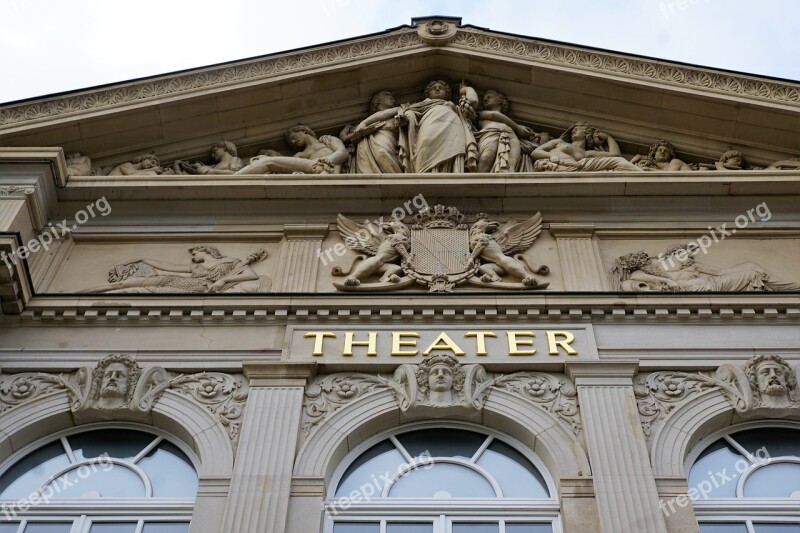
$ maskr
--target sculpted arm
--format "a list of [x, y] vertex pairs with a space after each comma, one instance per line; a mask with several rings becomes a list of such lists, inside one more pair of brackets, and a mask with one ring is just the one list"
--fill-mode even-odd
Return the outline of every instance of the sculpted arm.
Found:
[[639, 270], [637, 270], [631, 273], [630, 279], [638, 281], [643, 281], [648, 283], [661, 284], [665, 284], [669, 287], [674, 289], [681, 290], [682, 286], [670, 278], [652, 275]]
[[554, 139], [541, 145], [532, 151], [531, 156], [534, 160], [549, 159], [552, 157], [551, 151], [561, 143], [561, 139]]
[[603, 133], [599, 133], [598, 136], [602, 142], [608, 145], [608, 151], [598, 150], [591, 150], [587, 151], [587, 157], [621, 157], [621, 152], [618, 143], [611, 135]]
[[377, 122], [389, 120], [396, 116], [400, 108], [397, 107], [392, 108], [376, 112], [368, 117], [360, 123], [359, 123], [355, 129], [358, 130]]
[[503, 123], [513, 129], [514, 131], [519, 137], [527, 139], [533, 135], [534, 131], [525, 126], [520, 125], [503, 113], [496, 111], [481, 111], [479, 117], [482, 120], [486, 120]]
[[345, 163], [349, 158], [349, 153], [343, 141], [337, 137], [330, 136], [330, 148], [334, 150], [333, 153], [324, 158], [336, 165], [340, 165]]

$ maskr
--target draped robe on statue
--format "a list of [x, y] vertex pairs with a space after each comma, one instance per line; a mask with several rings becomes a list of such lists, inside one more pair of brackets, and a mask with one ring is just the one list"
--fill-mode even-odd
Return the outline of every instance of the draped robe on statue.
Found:
[[398, 157], [398, 131], [385, 122], [375, 124], [374, 131], [359, 140], [356, 147], [355, 168], [357, 173], [364, 174], [393, 173], [403, 173]]
[[408, 126], [400, 131], [400, 162], [407, 173], [456, 173], [475, 169], [477, 162], [478, 150], [470, 123], [463, 118], [457, 106], [451, 102], [437, 99], [427, 99], [411, 105], [400, 111], [408, 121]]

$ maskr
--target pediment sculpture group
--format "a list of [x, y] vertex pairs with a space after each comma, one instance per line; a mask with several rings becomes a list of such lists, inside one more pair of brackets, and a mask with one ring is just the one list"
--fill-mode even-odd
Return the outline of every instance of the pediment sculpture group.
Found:
[[[317, 134], [306, 125], [293, 126], [285, 134], [286, 143], [295, 153], [288, 155], [269, 148], [262, 150], [247, 162], [239, 157], [237, 148], [232, 142], [223, 140], [212, 145], [209, 159], [193, 162], [178, 160], [164, 165], [154, 152], [142, 154], [131, 161], [108, 167], [93, 168], [90, 157], [75, 152], [67, 157], [69, 175], [125, 176], [130, 175], [225, 175], [308, 174], [457, 173], [470, 172], [491, 173], [539, 172], [745, 170], [758, 170], [763, 168], [748, 165], [742, 153], [736, 150], [725, 151], [715, 163], [688, 163], [679, 158], [672, 143], [666, 139], [655, 142], [646, 154], [635, 155], [630, 161], [623, 156], [616, 138], [584, 121], [572, 125], [558, 137], [520, 124], [509, 116], [509, 103], [504, 95], [493, 89], [486, 90], [480, 99], [475, 89], [462, 83], [455, 92], [448, 82], [434, 79], [425, 87], [423, 101], [398, 104], [391, 91], [379, 91], [370, 102], [370, 115], [358, 124], [345, 126], [338, 136]], [[800, 169], [799, 158], [774, 162], [767, 169]]]

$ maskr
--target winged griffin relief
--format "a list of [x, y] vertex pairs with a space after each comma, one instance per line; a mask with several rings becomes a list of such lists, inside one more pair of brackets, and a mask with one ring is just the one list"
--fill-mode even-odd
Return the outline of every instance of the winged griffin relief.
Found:
[[[333, 276], [345, 277], [344, 283], [333, 283], [339, 291], [393, 291], [419, 284], [427, 286], [431, 292], [451, 292], [455, 286], [464, 284], [488, 288], [510, 290], [543, 289], [550, 285], [537, 279], [536, 275], [548, 275], [548, 266], [531, 266], [521, 254], [532, 246], [542, 230], [542, 216], [538, 213], [521, 223], [511, 220], [502, 225], [481, 212], [471, 227], [466, 222], [466, 217], [454, 207], [437, 205], [424, 208], [413, 217], [413, 223], [409, 226], [402, 220], [394, 218], [388, 223], [358, 223], [340, 214], [337, 220], [338, 229], [347, 247], [359, 253], [347, 268], [333, 267]], [[504, 281], [505, 277], [516, 278], [516, 282]]]

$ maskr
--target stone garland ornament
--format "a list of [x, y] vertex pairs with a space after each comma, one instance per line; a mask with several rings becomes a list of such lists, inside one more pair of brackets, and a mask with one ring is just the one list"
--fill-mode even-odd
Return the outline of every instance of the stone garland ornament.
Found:
[[[548, 266], [531, 266], [521, 254], [532, 246], [542, 230], [542, 218], [540, 212], [520, 224], [512, 220], [503, 225], [490, 219], [488, 215], [481, 213], [470, 227], [466, 222], [466, 217], [455, 207], [436, 205], [425, 208], [415, 215], [411, 226], [396, 218], [377, 224], [368, 221], [360, 224], [340, 214], [337, 220], [339, 232], [348, 248], [360, 252], [347, 267], [333, 267], [332, 275], [345, 278], [344, 283], [334, 282], [334, 286], [341, 291], [394, 291], [420, 284], [428, 287], [430, 292], [452, 292], [456, 286], [464, 284], [480, 287], [505, 290], [545, 289], [550, 284], [538, 280], [534, 274], [546, 275], [550, 272]], [[516, 278], [517, 282], [502, 281], [505, 276]]]
[[480, 412], [493, 390], [504, 390], [517, 395], [552, 414], [562, 424], [577, 436], [581, 433], [581, 427], [577, 396], [574, 386], [564, 376], [533, 372], [523, 372], [507, 375], [489, 375], [480, 364], [463, 365], [452, 355], [435, 355], [420, 364], [401, 364], [390, 377], [360, 373], [339, 373], [320, 377], [310, 384], [305, 393], [302, 428], [303, 436], [307, 437], [316, 427], [338, 410], [356, 399], [377, 391], [388, 391], [392, 393], [401, 411], [412, 417], [437, 417], [457, 415], [467, 416]]
[[763, 417], [780, 418], [796, 412], [800, 405], [800, 395], [798, 391], [796, 370], [792, 369], [784, 359], [776, 355], [755, 355], [742, 367], [728, 364], [720, 366], [714, 373], [693, 373], [666, 371], [637, 376], [634, 382], [634, 391], [645, 435], [650, 438], [656, 427], [678, 406], [690, 398], [710, 390], [719, 390], [739, 414], [745, 417]]
[[113, 354], [104, 358], [93, 368], [81, 368], [74, 372], [65, 374], [30, 372], [6, 375], [0, 375], [0, 413], [52, 392], [66, 391], [69, 396], [71, 409], [76, 417], [135, 420], [145, 419], [165, 390], [172, 390], [189, 397], [212, 413], [217, 420], [226, 428], [231, 440], [237, 441], [243, 412], [248, 392], [247, 382], [241, 377], [222, 373], [210, 372], [187, 375], [171, 373], [160, 367], [150, 367], [143, 370], [131, 356], [120, 354]]

